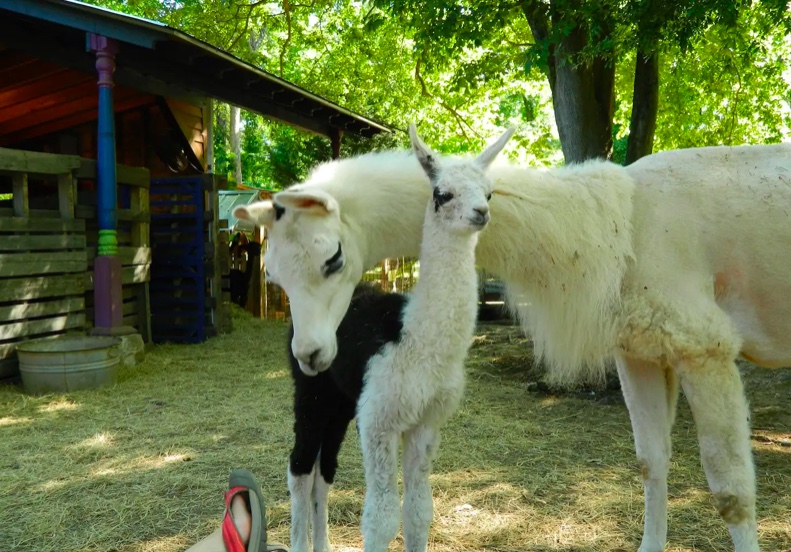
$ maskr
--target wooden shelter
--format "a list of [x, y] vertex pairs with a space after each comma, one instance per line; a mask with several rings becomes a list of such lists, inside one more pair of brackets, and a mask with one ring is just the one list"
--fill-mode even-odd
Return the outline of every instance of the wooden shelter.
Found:
[[[70, 0], [0, 0], [0, 291], [0, 375], [14, 371], [14, 345], [28, 338], [76, 330], [115, 335], [133, 328], [148, 340], [199, 341], [222, 329], [224, 322], [219, 238], [218, 191], [223, 185], [211, 172], [212, 158], [211, 113], [213, 100], [229, 103], [330, 139], [337, 155], [344, 132], [370, 136], [389, 129], [250, 65], [188, 35], [159, 23]], [[191, 320], [200, 320], [200, 332], [188, 327]], [[184, 326], [183, 333], [165, 331]]]

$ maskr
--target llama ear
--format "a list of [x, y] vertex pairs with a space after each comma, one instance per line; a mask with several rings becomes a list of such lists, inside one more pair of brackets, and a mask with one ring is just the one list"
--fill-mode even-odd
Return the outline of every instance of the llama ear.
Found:
[[504, 147], [508, 141], [515, 132], [516, 129], [512, 127], [505, 131], [501, 137], [495, 142], [488, 147], [480, 154], [476, 157], [475, 162], [485, 169], [491, 164]]
[[320, 190], [304, 191], [306, 190], [287, 190], [276, 193], [273, 199], [275, 203], [281, 205], [286, 209], [290, 208], [301, 211], [305, 211], [311, 214], [322, 215], [338, 210], [339, 206], [335, 198], [329, 194]]
[[280, 215], [277, 208], [270, 200], [251, 203], [252, 204], [236, 207], [233, 211], [233, 216], [240, 220], [246, 220], [258, 226], [271, 227], [274, 222]]
[[409, 128], [409, 134], [413, 149], [419, 162], [427, 175], [429, 180], [433, 182], [436, 178], [438, 170], [436, 156], [432, 151], [421, 139], [418, 135], [414, 123], [410, 123]]

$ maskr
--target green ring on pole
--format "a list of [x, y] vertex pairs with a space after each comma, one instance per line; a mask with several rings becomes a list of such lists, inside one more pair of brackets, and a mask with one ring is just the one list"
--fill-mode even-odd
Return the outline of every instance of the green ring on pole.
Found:
[[98, 254], [100, 255], [109, 256], [118, 254], [117, 231], [115, 230], [99, 230], [98, 243]]

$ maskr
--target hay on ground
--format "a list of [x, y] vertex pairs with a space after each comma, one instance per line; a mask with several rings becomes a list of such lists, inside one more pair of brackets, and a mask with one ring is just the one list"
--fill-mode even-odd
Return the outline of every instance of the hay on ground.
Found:
[[[292, 386], [285, 355], [286, 326], [279, 322], [255, 320], [237, 309], [232, 333], [198, 345], [163, 345], [152, 347], [144, 364], [123, 373], [118, 385], [110, 389], [29, 398], [13, 385], [0, 388], [0, 550], [35, 552], [94, 551], [141, 552], [179, 552], [219, 527], [226, 477], [233, 467], [247, 467], [257, 475], [267, 499], [271, 538], [288, 543], [289, 511], [285, 474], [292, 438]], [[467, 396], [460, 411], [447, 426], [432, 480], [436, 506], [429, 547], [433, 552], [547, 550], [608, 551], [637, 549], [642, 531], [642, 486], [634, 455], [628, 416], [617, 391], [585, 390], [564, 395], [541, 387], [535, 380], [529, 345], [515, 326], [481, 325], [470, 356]], [[752, 407], [759, 494], [760, 538], [765, 550], [786, 550], [791, 542], [791, 418], [791, 372], [746, 368], [746, 382]], [[674, 433], [674, 455], [670, 481], [670, 550], [714, 551], [731, 548], [727, 531], [714, 510], [699, 463], [695, 431], [683, 400]], [[364, 489], [362, 467], [356, 432], [351, 428], [341, 457], [337, 483], [330, 499], [331, 539], [337, 551], [361, 548], [359, 525]], [[404, 549], [400, 538], [390, 550]]]

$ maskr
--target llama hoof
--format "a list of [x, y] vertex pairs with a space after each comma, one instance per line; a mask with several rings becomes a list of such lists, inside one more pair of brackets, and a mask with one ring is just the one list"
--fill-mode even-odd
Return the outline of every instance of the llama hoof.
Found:
[[643, 543], [638, 550], [638, 552], [664, 552], [665, 547], [652, 543]]
[[322, 544], [315, 546], [313, 552], [333, 552], [332, 547], [329, 541], [327, 541]]

